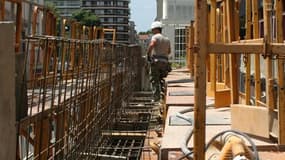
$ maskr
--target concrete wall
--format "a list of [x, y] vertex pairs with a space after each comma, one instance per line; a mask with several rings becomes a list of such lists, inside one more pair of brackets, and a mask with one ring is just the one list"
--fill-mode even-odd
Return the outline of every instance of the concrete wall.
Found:
[[11, 23], [0, 22], [0, 30], [1, 34], [0, 39], [0, 160], [12, 160], [16, 159], [16, 115], [15, 108], [16, 110], [15, 103], [15, 63], [14, 40], [14, 25]]

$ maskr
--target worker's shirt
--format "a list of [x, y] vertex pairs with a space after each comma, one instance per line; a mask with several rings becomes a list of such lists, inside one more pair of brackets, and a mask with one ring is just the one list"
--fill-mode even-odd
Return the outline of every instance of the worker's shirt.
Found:
[[154, 35], [153, 35], [151, 40], [154, 41], [152, 40], [156, 41], [155, 45], [152, 51], [152, 55], [157, 56], [164, 56], [168, 57], [168, 56], [170, 49], [170, 40], [165, 36], [159, 33]]

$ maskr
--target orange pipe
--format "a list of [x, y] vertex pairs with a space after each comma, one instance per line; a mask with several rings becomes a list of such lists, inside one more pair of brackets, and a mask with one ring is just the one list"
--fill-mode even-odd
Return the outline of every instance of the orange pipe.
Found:
[[242, 139], [237, 136], [233, 135], [231, 135], [231, 136], [227, 138], [223, 148], [221, 152], [220, 159], [221, 160], [230, 160], [235, 157], [241, 155], [239, 156], [244, 156], [251, 160], [254, 158], [253, 154], [250, 150], [246, 145]]

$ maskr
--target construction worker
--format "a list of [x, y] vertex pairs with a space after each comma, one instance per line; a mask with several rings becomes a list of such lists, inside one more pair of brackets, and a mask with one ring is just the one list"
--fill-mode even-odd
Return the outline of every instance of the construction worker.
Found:
[[152, 23], [151, 27], [153, 35], [151, 39], [151, 41], [147, 50], [147, 54], [148, 60], [151, 64], [151, 80], [152, 88], [154, 95], [154, 99], [155, 101], [159, 101], [161, 97], [160, 96], [161, 90], [162, 92], [162, 86], [163, 88], [161, 81], [165, 81], [162, 79], [165, 78], [170, 70], [169, 69], [168, 55], [169, 55], [171, 51], [169, 39], [165, 36], [161, 34], [162, 32], [162, 23], [158, 21], [156, 21]]

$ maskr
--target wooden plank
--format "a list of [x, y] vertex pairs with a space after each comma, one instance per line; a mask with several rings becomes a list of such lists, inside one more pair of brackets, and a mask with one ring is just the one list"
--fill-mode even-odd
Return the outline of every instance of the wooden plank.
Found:
[[[266, 103], [269, 108], [273, 110], [274, 108], [274, 103], [272, 87], [273, 87], [271, 82], [269, 82], [273, 80], [272, 65], [272, 61], [270, 57], [267, 57], [266, 60]], [[264, 8], [263, 6], [264, 24], [264, 34], [265, 42], [268, 44], [272, 43], [271, 42], [271, 22], [270, 24], [271, 19], [270, 16], [272, 9], [271, 10], [272, 5], [272, 1], [270, 0], [263, 0]]]
[[[209, 76], [210, 83], [210, 85], [211, 83], [209, 92], [206, 93], [208, 94], [206, 95], [215, 97], [216, 87], [216, 55], [214, 54], [210, 54], [210, 69], [209, 67], [210, 73], [210, 78]], [[211, 0], [210, 21], [210, 29], [209, 34], [210, 34], [209, 38], [209, 42], [214, 43], [216, 42], [216, 11], [217, 7], [216, 0]]]
[[193, 128], [194, 136], [194, 160], [201, 160], [205, 159], [205, 132], [206, 102], [206, 65], [205, 67], [206, 61], [206, 57], [208, 53], [208, 11], [207, 0], [195, 0], [195, 17], [196, 21], [195, 26], [195, 42], [200, 48], [197, 55], [197, 59], [195, 75], [195, 95], [194, 116], [194, 130]]
[[269, 138], [269, 109], [264, 107], [258, 107], [245, 105], [239, 104], [234, 104], [236, 105], [231, 105], [231, 119], [232, 129], [238, 130], [243, 132], [262, 137]]
[[[245, 64], [246, 70], [246, 74], [245, 79], [246, 77], [245, 84], [245, 102], [248, 106], [250, 103], [250, 99], [251, 95], [250, 88], [251, 68], [251, 55], [244, 55], [246, 60]], [[252, 32], [251, 27], [252, 22], [251, 11], [251, 0], [246, 0], [246, 37], [244, 38], [249, 39], [251, 39]]]
[[[279, 96], [278, 103], [279, 107], [278, 108], [278, 122], [279, 126], [278, 128], [279, 132], [279, 136], [278, 143], [281, 144], [285, 144], [285, 100], [284, 81], [284, 59], [278, 59], [278, 92]], [[277, 27], [277, 42], [279, 43], [283, 43], [283, 14], [282, 16], [283, 8], [283, 1], [279, 0], [277, 0], [276, 3], [276, 17], [277, 23], [276, 21]]]
[[[260, 72], [260, 55], [256, 54], [255, 54], [254, 58], [255, 64], [255, 68], [254, 66], [255, 74], [254, 76], [255, 80], [255, 96], [256, 100], [255, 104], [257, 105], [257, 101], [260, 101], [261, 97], [261, 89]], [[256, 0], [252, 0], [252, 12], [253, 20], [253, 38], [259, 38], [259, 25], [258, 8], [258, 2]], [[261, 40], [264, 41], [264, 39]]]
[[16, 128], [16, 113], [15, 84], [15, 63], [14, 40], [14, 24], [10, 23], [0, 22], [0, 29], [1, 33], [0, 40], [0, 86], [1, 90], [0, 95], [0, 126], [1, 130], [0, 135], [0, 159], [7, 160], [12, 160], [16, 159], [16, 138], [17, 140], [16, 133], [17, 135]]

